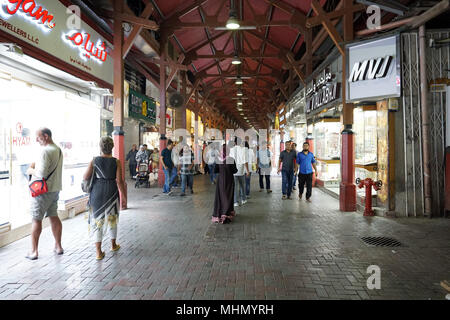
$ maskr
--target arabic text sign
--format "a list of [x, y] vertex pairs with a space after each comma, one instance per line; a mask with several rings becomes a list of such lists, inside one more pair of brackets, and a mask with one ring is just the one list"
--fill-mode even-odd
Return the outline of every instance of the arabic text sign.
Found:
[[154, 100], [142, 94], [130, 89], [129, 92], [129, 116], [138, 119], [144, 120], [152, 124], [155, 124], [156, 119], [156, 104]]
[[110, 53], [112, 49], [112, 45], [103, 39], [103, 37], [87, 24], [81, 21], [81, 30], [72, 30], [67, 27], [67, 21], [72, 14], [63, 4], [56, 0], [0, 0], [0, 30], [12, 35], [50, 54], [55, 57], [108, 83], [113, 84], [113, 62]]

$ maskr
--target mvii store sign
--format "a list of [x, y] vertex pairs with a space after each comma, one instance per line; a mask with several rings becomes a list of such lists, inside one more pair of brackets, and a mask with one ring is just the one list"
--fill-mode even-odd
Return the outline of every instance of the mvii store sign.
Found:
[[106, 41], [92, 28], [81, 20], [81, 29], [73, 30], [67, 26], [67, 21], [73, 14], [68, 8], [57, 0], [0, 0], [0, 31], [4, 31], [54, 56], [59, 59], [100, 79], [111, 84], [113, 83], [113, 65], [111, 55], [112, 45]]
[[399, 97], [401, 92], [401, 83], [399, 49], [400, 43], [398, 34], [373, 40], [355, 43], [346, 46], [347, 55], [349, 58], [347, 69], [349, 76], [347, 80], [347, 101], [361, 101], [374, 100], [395, 97]]
[[333, 75], [325, 69], [315, 80], [311, 81], [306, 90], [306, 107], [305, 111], [307, 114], [322, 107], [331, 102], [339, 98], [340, 87], [340, 83], [336, 82], [334, 75]]

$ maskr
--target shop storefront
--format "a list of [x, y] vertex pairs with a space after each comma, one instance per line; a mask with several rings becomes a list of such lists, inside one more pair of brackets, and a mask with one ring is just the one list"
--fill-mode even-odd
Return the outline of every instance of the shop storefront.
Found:
[[307, 84], [305, 90], [305, 99], [306, 103], [305, 110], [307, 126], [307, 137], [316, 159], [319, 176], [316, 180], [317, 185], [325, 188], [334, 194], [339, 194], [340, 174], [341, 164], [340, 160], [341, 146], [341, 136], [342, 126], [341, 121], [342, 99], [341, 89], [342, 69], [342, 59], [333, 53], [317, 70], [313, 75], [311, 80]]
[[127, 120], [124, 127], [126, 132], [125, 139], [125, 145], [126, 151], [131, 149], [132, 144], [140, 145], [141, 144], [147, 144], [149, 150], [159, 146], [159, 136], [156, 131], [157, 131], [155, 126], [156, 122], [156, 103], [154, 99], [138, 92], [132, 89], [129, 89], [128, 100], [128, 111], [126, 115]]
[[30, 163], [34, 162], [39, 149], [35, 136], [37, 129], [44, 126], [52, 130], [55, 143], [62, 149], [64, 157], [63, 178], [63, 190], [60, 194], [58, 209], [62, 218], [74, 215], [85, 210], [87, 195], [82, 192], [80, 187], [83, 173], [92, 157], [99, 154], [98, 142], [101, 134], [109, 130], [101, 121], [103, 107], [112, 87], [113, 75], [110, 43], [98, 32], [82, 20], [79, 29], [69, 29], [66, 23], [68, 16], [66, 6], [58, 1], [43, 0], [38, 4], [52, 14], [39, 23], [17, 4], [6, 3], [0, 7], [0, 183], [0, 225], [8, 224], [12, 230], [30, 223], [28, 200], [30, 197], [27, 178], [25, 173]]
[[[399, 35], [396, 35], [350, 45], [346, 48], [349, 55], [347, 97], [349, 102], [354, 102], [354, 123], [353, 128], [355, 135], [355, 178], [363, 179], [368, 178], [382, 181], [382, 188], [378, 191], [372, 191], [376, 200], [375, 206], [384, 208], [389, 211], [394, 209], [392, 198], [394, 189], [393, 182], [394, 177], [395, 153], [394, 137], [395, 133], [395, 118], [398, 107], [398, 98], [401, 94], [400, 65], [399, 51], [400, 45]], [[357, 192], [362, 197], [363, 188]]]
[[306, 132], [307, 134], [306, 125], [305, 109], [306, 105], [305, 92], [307, 91], [303, 88], [298, 90], [298, 92], [294, 93], [292, 97], [286, 105], [288, 110], [286, 116], [287, 124], [289, 135], [289, 139], [293, 141], [297, 144], [297, 150], [301, 150], [300, 149], [302, 145], [306, 140]]

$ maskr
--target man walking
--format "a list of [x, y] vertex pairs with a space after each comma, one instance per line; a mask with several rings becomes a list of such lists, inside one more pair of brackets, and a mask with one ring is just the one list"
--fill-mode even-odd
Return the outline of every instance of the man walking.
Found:
[[181, 188], [182, 188], [180, 196], [185, 196], [186, 187], [187, 185], [193, 195], [193, 191], [194, 161], [194, 154], [190, 148], [186, 143], [180, 152], [180, 157], [178, 167], [178, 172], [181, 176]]
[[174, 165], [172, 158], [173, 141], [169, 139], [167, 143], [167, 147], [163, 150], [161, 154], [162, 160], [162, 164], [165, 177], [165, 182], [163, 188], [163, 193], [169, 195], [172, 193], [171, 188], [175, 179], [177, 175], [177, 171]]
[[[296, 181], [297, 177], [298, 167], [297, 163], [295, 163], [294, 168], [293, 174], [293, 178], [292, 189], [295, 190], [296, 190]], [[292, 147], [291, 148], [293, 152], [297, 155], [297, 149], [296, 151], [297, 144], [293, 142], [291, 143]]]
[[261, 146], [257, 152], [257, 165], [259, 173], [260, 192], [264, 191], [264, 178], [266, 182], [266, 187], [267, 193], [271, 193], [272, 191], [270, 188], [270, 176], [272, 167], [271, 166], [271, 159], [272, 155], [268, 147], [267, 142], [263, 142]]
[[249, 175], [248, 159], [247, 157], [248, 155], [244, 146], [241, 139], [235, 136], [235, 145], [230, 151], [230, 157], [234, 158], [238, 171], [234, 176], [235, 187], [234, 190], [234, 206], [244, 205], [248, 201], [246, 200], [245, 183], [245, 176]]
[[306, 201], [311, 202], [310, 198], [312, 194], [312, 172], [313, 174], [312, 168], [313, 166], [317, 178], [318, 174], [317, 168], [315, 163], [316, 161], [314, 156], [312, 152], [309, 152], [309, 143], [305, 142], [303, 145], [303, 151], [298, 153], [296, 161], [299, 166], [299, 171], [298, 175], [299, 183], [298, 188], [299, 186], [299, 199], [302, 199], [302, 195], [304, 190], [304, 184], [306, 183], [307, 192], [306, 193]]
[[31, 203], [32, 226], [31, 239], [31, 252], [27, 254], [26, 259], [35, 260], [38, 258], [38, 244], [42, 228], [42, 221], [45, 217], [49, 217], [52, 231], [55, 241], [55, 245], [54, 252], [59, 255], [64, 253], [61, 243], [62, 231], [62, 224], [57, 213], [57, 204], [59, 197], [59, 193], [62, 189], [62, 175], [63, 157], [61, 149], [52, 141], [52, 132], [47, 128], [41, 128], [36, 132], [37, 137], [36, 141], [40, 144], [41, 148], [39, 157], [36, 162], [31, 164], [29, 169], [27, 170], [27, 174], [32, 176], [31, 181], [45, 179], [48, 187], [48, 192], [32, 198]]
[[[282, 172], [282, 194], [283, 194], [282, 198], [283, 200], [287, 199], [291, 200], [292, 184], [293, 173], [294, 169], [296, 156], [295, 152], [291, 150], [291, 143], [286, 141], [286, 149], [282, 152], [281, 152], [278, 164], [278, 168], [277, 173]], [[282, 167], [280, 166], [282, 163]]]
[[129, 167], [130, 175], [132, 179], [135, 179], [136, 173], [137, 162], [136, 159], [137, 149], [137, 145], [133, 143], [132, 148], [128, 153], [126, 157], [126, 161], [129, 161]]
[[216, 182], [215, 166], [219, 155], [219, 153], [216, 148], [216, 145], [210, 143], [208, 150], [205, 157], [206, 159], [211, 182], [211, 184], [215, 184]]

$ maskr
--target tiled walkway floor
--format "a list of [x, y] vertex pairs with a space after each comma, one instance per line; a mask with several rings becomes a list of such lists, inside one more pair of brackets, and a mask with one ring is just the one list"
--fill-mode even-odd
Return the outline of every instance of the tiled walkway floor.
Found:
[[[118, 242], [123, 247], [116, 253], [109, 252], [108, 241], [103, 242], [108, 256], [101, 262], [96, 261], [94, 246], [87, 234], [87, 223], [82, 215], [63, 222], [63, 245], [66, 251], [62, 257], [52, 254], [53, 238], [49, 227], [43, 231], [40, 244], [40, 257], [36, 262], [24, 259], [30, 241], [28, 237], [0, 249], [0, 299], [431, 299], [444, 299], [447, 292], [438, 284], [443, 280], [450, 279], [450, 219], [391, 219], [379, 217], [366, 218], [360, 213], [340, 213], [338, 201], [314, 188], [312, 204], [296, 199], [283, 201], [279, 192], [281, 184], [280, 177], [272, 177], [274, 193], [258, 193], [257, 178], [252, 179], [252, 197], [246, 205], [237, 209], [237, 217], [231, 225], [215, 225], [210, 223], [215, 187], [209, 184], [205, 176], [196, 176], [195, 181], [195, 194], [184, 197], [160, 195], [160, 189], [136, 189], [129, 183], [129, 209], [121, 213]], [[370, 247], [360, 240], [365, 236], [388, 236], [398, 239], [405, 246], [394, 248]], [[381, 290], [369, 290], [366, 285], [367, 269], [371, 265], [378, 265], [381, 270]]]

